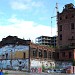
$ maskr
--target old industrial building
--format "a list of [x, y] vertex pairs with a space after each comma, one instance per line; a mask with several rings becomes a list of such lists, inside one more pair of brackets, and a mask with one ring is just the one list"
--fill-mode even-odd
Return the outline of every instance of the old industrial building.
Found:
[[72, 61], [75, 61], [75, 9], [73, 4], [71, 2], [70, 4], [66, 4], [65, 7], [64, 7], [62, 12], [60, 14], [58, 11], [57, 15], [57, 19], [58, 31], [58, 36], [57, 40], [58, 44], [57, 42], [58, 49], [56, 49], [56, 56], [55, 60], [57, 61], [56, 64], [60, 63], [58, 64], [63, 66], [61, 67], [65, 67], [73, 65], [75, 62]]
[[0, 68], [7, 69], [14, 69], [21, 70], [30, 71], [34, 71], [32, 70], [37, 71], [39, 67], [41, 70], [42, 68], [43, 65], [45, 68], [55, 67], [54, 54], [55, 53], [54, 49], [50, 48], [49, 48], [46, 46], [42, 46], [32, 43], [31, 40], [27, 40], [21, 39], [16, 36], [9, 36], [7, 37], [2, 39], [2, 41], [0, 43]]
[[58, 47], [61, 48], [70, 47], [71, 48], [75, 48], [75, 9], [73, 4], [68, 4], [66, 5], [65, 6], [65, 7], [61, 13], [58, 12], [58, 17], [57, 15], [58, 22], [57, 20], [58, 28]]
[[50, 37], [48, 36], [41, 36], [36, 38], [36, 42], [37, 44], [49, 46], [56, 47], [56, 44], [57, 36]]

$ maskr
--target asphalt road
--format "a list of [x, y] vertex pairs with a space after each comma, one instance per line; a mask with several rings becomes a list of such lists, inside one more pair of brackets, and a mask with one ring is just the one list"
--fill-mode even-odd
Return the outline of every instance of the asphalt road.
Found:
[[64, 73], [66, 74], [60, 73], [31, 73], [19, 71], [13, 71], [9, 70], [11, 71], [7, 70], [2, 71], [5, 73], [5, 72], [9, 74], [4, 74], [7, 75], [75, 75], [75, 74], [68, 74]]

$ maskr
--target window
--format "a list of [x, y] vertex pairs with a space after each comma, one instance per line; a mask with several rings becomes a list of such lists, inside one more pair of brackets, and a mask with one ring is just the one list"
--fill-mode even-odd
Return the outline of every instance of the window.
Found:
[[23, 56], [24, 60], [26, 57], [26, 53], [24, 51]]
[[35, 48], [31, 48], [32, 52], [32, 56], [37, 57], [37, 49]]
[[67, 15], [66, 14], [65, 19], [68, 19]]
[[74, 23], [71, 23], [71, 29], [74, 29]]
[[47, 52], [48, 51], [44, 50], [44, 58], [47, 58]]
[[62, 31], [62, 25], [60, 25], [59, 30]]
[[39, 49], [39, 57], [42, 57], [42, 50]]
[[62, 40], [62, 34], [60, 34], [60, 40]]
[[52, 52], [52, 57], [54, 60], [55, 56], [55, 52]]
[[60, 20], [62, 20], [62, 17], [60, 17]]
[[72, 56], [72, 53], [70, 51], [69, 53], [69, 58], [73, 57]]
[[37, 55], [37, 51], [35, 50], [33, 50], [33, 56], [36, 57]]
[[65, 52], [62, 52], [62, 57], [65, 57]]
[[48, 58], [51, 59], [51, 52], [49, 50], [48, 54]]
[[74, 17], [73, 13], [71, 17], [74, 18]]
[[57, 57], [59, 60], [59, 53], [57, 53]]
[[8, 59], [8, 53], [6, 53], [6, 59]]
[[72, 36], [72, 40], [74, 40], [74, 36]]

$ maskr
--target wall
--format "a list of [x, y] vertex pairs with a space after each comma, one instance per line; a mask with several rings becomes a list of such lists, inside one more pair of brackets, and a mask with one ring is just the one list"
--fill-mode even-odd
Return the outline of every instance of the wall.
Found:
[[[75, 50], [73, 49], [61, 49], [63, 50], [58, 50], [54, 53], [56, 53], [55, 56], [56, 54], [55, 59], [56, 60], [61, 60], [59, 61], [65, 60], [63, 61], [69, 60], [67, 61], [75, 60]], [[72, 54], [69, 54], [70, 53]]]
[[32, 70], [33, 69], [42, 68], [43, 65], [45, 68], [46, 69], [51, 68], [51, 69], [55, 67], [55, 62], [54, 61], [50, 61], [37, 59], [32, 59], [34, 60], [31, 59], [30, 69]]
[[24, 55], [23, 57], [24, 54], [22, 53], [25, 53], [25, 58], [29, 58], [29, 50], [25, 51], [17, 51], [15, 52], [15, 56], [13, 57], [17, 58], [24, 59]]
[[[71, 27], [71, 24], [74, 23], [75, 25], [75, 17], [74, 12], [75, 14], [75, 8], [71, 8], [73, 9], [67, 9], [67, 12], [66, 9], [62, 9], [64, 10], [60, 13], [58, 13], [58, 24], [57, 22], [58, 26], [58, 45], [61, 49], [61, 47], [67, 47], [65, 46], [71, 47], [75, 47], [75, 34], [74, 36], [75, 32], [75, 26], [73, 30]], [[62, 40], [60, 40], [60, 34], [62, 34]], [[60, 26], [62, 25], [62, 30], [60, 30]], [[73, 35], [74, 38], [72, 38]], [[68, 15], [69, 15], [69, 16], [68, 17]], [[61, 18], [61, 19], [60, 20], [60, 18]], [[73, 45], [72, 46], [72, 44], [73, 44]]]
[[56, 63], [56, 68], [58, 68], [62, 69], [66, 68], [70, 66], [72, 66], [72, 62], [68, 62], [64, 61], [66, 62], [62, 61], [64, 62], [60, 61], [56, 61], [55, 65]]
[[[28, 66], [29, 62], [29, 59], [23, 59], [25, 60], [19, 59], [15, 60], [4, 60], [0, 61], [0, 70], [1, 68], [4, 69], [8, 69], [19, 70], [23, 70], [26, 71], [24, 70], [28, 71], [29, 69], [29, 64]], [[11, 63], [12, 63], [12, 64], [11, 65]]]
[[[28, 55], [29, 47], [30, 46], [20, 45], [14, 45], [16, 46], [10, 45], [5, 45], [7, 46], [2, 46], [4, 47], [0, 48], [0, 58], [5, 59], [14, 59], [19, 58], [23, 58], [23, 52], [25, 52], [26, 56], [27, 59], [28, 57], [29, 53]], [[6, 57], [6, 52], [8, 54], [7, 58]], [[3, 57], [3, 55], [4, 55], [4, 56]]]

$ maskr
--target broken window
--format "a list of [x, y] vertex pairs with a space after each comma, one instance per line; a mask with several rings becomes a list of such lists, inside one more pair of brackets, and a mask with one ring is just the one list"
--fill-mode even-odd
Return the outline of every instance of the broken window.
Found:
[[60, 34], [60, 40], [62, 40], [62, 34]]
[[62, 52], [62, 57], [65, 57], [65, 52]]
[[57, 52], [56, 55], [57, 59], [59, 59], [59, 52]]
[[47, 52], [48, 51], [44, 50], [44, 58], [47, 58]]
[[71, 23], [71, 29], [74, 29], [74, 23]]
[[61, 24], [59, 28], [60, 30], [61, 32], [62, 30], [62, 26]]
[[73, 13], [71, 17], [74, 18], [74, 17]]
[[8, 53], [6, 53], [6, 59], [8, 59]]
[[52, 52], [52, 57], [54, 60], [55, 56], [55, 52]]
[[51, 52], [49, 50], [48, 54], [48, 58], [51, 59]]
[[43, 50], [39, 49], [39, 57], [42, 57], [42, 51]]
[[37, 49], [33, 49], [33, 56], [36, 57], [37, 57]]
[[26, 53], [24, 51], [23, 56], [24, 60], [26, 57]]
[[72, 58], [72, 52], [69, 52], [69, 58]]
[[68, 19], [68, 16], [66, 14], [65, 19]]

